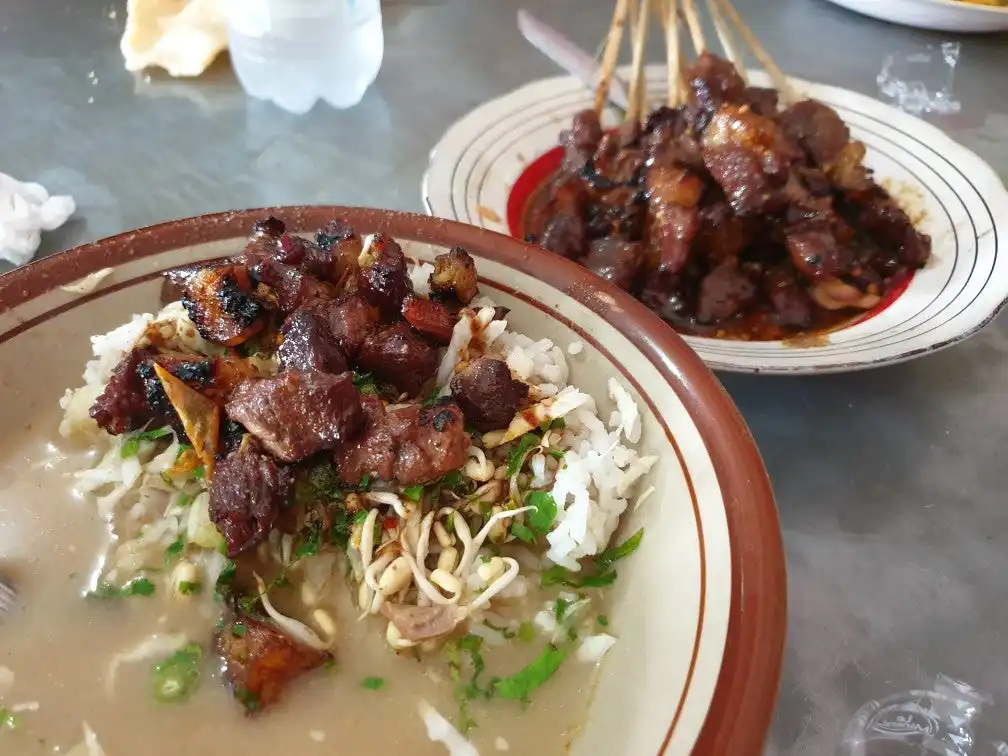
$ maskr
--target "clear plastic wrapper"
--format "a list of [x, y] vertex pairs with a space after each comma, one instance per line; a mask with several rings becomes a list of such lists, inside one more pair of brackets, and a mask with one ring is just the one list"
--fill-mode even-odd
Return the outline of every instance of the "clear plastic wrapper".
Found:
[[892, 53], [886, 57], [877, 78], [880, 95], [899, 108], [915, 115], [926, 113], [947, 115], [960, 112], [961, 105], [954, 95], [953, 90], [955, 71], [960, 52], [960, 44], [956, 42], [945, 42], [938, 47], [929, 46], [908, 52]]
[[977, 739], [976, 730], [977, 724], [994, 703], [988, 695], [963, 682], [938, 674], [931, 690], [913, 690], [868, 702], [859, 709], [847, 727], [837, 756], [1008, 756], [1008, 744]]

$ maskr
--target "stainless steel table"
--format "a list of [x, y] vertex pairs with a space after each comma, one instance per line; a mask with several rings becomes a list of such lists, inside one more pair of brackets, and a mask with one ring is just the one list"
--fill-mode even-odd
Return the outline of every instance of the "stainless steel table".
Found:
[[[866, 373], [807, 379], [723, 376], [763, 451], [778, 497], [789, 561], [790, 631], [782, 686], [768, 751], [775, 754], [832, 753], [850, 716], [866, 700], [929, 683], [937, 671], [956, 676], [994, 695], [1001, 703], [999, 721], [1008, 723], [1008, 454], [1008, 321], [1002, 319], [965, 345], [909, 364]], [[555, 70], [522, 42], [513, 23], [519, 0], [419, 0], [390, 3], [386, 10], [386, 58], [376, 85], [357, 108], [343, 113], [321, 106], [303, 118], [245, 98], [223, 59], [196, 83], [173, 82], [158, 74], [134, 77], [124, 71], [118, 45], [124, 21], [123, 3], [106, 0], [6, 0], [0, 4], [0, 171], [40, 181], [55, 193], [71, 192], [80, 204], [75, 221], [44, 239], [43, 254], [156, 221], [223, 209], [290, 203], [345, 203], [420, 211], [419, 183], [431, 147], [449, 124], [476, 104]], [[886, 53], [950, 37], [891, 26], [849, 14], [819, 0], [737, 0], [738, 7], [788, 72], [874, 94], [876, 74]], [[1008, 47], [1003, 38], [966, 37], [955, 88], [964, 110], [941, 124], [1003, 174], [1008, 173]], [[593, 50], [608, 24], [609, 3], [579, 0], [525, 0], [528, 6]]]

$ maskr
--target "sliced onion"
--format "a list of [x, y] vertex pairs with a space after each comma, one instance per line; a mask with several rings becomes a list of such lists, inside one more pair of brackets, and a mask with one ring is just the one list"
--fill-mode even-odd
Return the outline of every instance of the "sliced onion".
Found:
[[105, 752], [102, 748], [94, 731], [86, 721], [82, 723], [84, 734], [84, 740], [67, 752], [66, 756], [106, 756]]
[[96, 271], [73, 283], [62, 286], [59, 288], [67, 293], [82, 294], [86, 294], [95, 290], [99, 284], [113, 272], [113, 268], [109, 267]]
[[178, 414], [197, 454], [203, 462], [205, 469], [205, 477], [208, 481], [212, 476], [219, 438], [221, 407], [154, 362], [154, 369], [164, 389], [168, 399]]
[[426, 727], [428, 737], [431, 741], [443, 743], [451, 756], [479, 756], [477, 749], [454, 728], [449, 721], [445, 718], [425, 700], [419, 702], [418, 709]]
[[253, 574], [259, 590], [259, 597], [264, 609], [282, 631], [305, 645], [320, 651], [325, 651], [331, 646], [321, 639], [313, 630], [303, 623], [280, 613], [273, 606], [269, 599], [266, 586], [261, 577], [255, 571]]
[[598, 663], [616, 642], [616, 637], [603, 633], [585, 637], [582, 641], [577, 651], [577, 658], [581, 661], [591, 663]]

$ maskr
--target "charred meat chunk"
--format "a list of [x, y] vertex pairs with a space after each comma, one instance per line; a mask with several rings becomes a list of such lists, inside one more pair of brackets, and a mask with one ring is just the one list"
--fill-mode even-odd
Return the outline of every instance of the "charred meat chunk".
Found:
[[255, 295], [248, 267], [231, 264], [218, 264], [205, 267], [185, 278], [182, 304], [201, 335], [207, 340], [227, 346], [236, 346], [257, 333], [264, 325], [266, 309], [261, 301]]
[[240, 612], [236, 618], [217, 631], [216, 644], [224, 662], [224, 674], [233, 691], [235, 697], [245, 708], [246, 714], [251, 716], [276, 702], [290, 683], [302, 675], [331, 661], [331, 653], [310, 647], [289, 637], [271, 624]]
[[695, 173], [679, 166], [656, 163], [647, 173], [648, 201], [651, 218], [650, 237], [659, 254], [659, 270], [670, 275], [676, 275], [688, 262], [694, 241], [701, 227], [697, 208], [703, 195], [704, 188], [703, 183]]
[[763, 278], [763, 288], [773, 307], [777, 323], [783, 326], [806, 328], [812, 325], [812, 301], [793, 273], [785, 266], [777, 266], [767, 271]]
[[614, 238], [593, 241], [589, 251], [581, 262], [583, 266], [597, 275], [623, 289], [628, 291], [632, 288], [645, 257], [645, 246], [638, 242], [629, 242]]
[[360, 397], [364, 420], [363, 431], [356, 437], [340, 445], [334, 453], [340, 479], [347, 483], [356, 485], [367, 475], [386, 481], [393, 481], [396, 453], [395, 443], [390, 431], [383, 402], [377, 395], [365, 394]]
[[232, 452], [216, 465], [210, 491], [209, 514], [211, 520], [224, 537], [227, 547], [227, 557], [233, 558], [254, 547], [268, 536], [281, 510], [289, 506], [293, 492], [293, 476], [289, 468], [280, 466], [272, 457], [258, 451], [253, 443], [247, 443], [241, 448]]
[[500, 360], [486, 357], [481, 357], [469, 363], [452, 377], [451, 386], [452, 394], [467, 419], [478, 431], [485, 432], [505, 428], [509, 425], [515, 414], [525, 404], [529, 391], [528, 385], [513, 378], [507, 364]]
[[701, 281], [697, 306], [697, 319], [703, 323], [716, 323], [735, 316], [756, 297], [756, 288], [752, 281], [738, 268], [735, 260], [727, 260], [713, 270]]
[[431, 482], [466, 463], [470, 439], [464, 428], [463, 411], [450, 399], [444, 398], [431, 406], [414, 404], [399, 408], [388, 413], [389, 430], [396, 442], [396, 457], [394, 469], [395, 480], [404, 486]]
[[365, 341], [376, 329], [379, 319], [379, 312], [360, 295], [352, 295], [338, 302], [327, 302], [316, 304], [315, 309], [325, 318], [329, 330], [339, 347], [349, 360], [355, 360]]
[[379, 309], [384, 317], [395, 320], [399, 315], [403, 301], [407, 295], [412, 292], [412, 285], [408, 272], [406, 258], [399, 244], [385, 235], [376, 234], [364, 254], [365, 261], [358, 273], [357, 283], [358, 289], [368, 302]]
[[692, 65], [688, 67], [684, 75], [691, 91], [691, 101], [701, 109], [711, 111], [724, 104], [736, 104], [742, 102], [747, 86], [738, 71], [731, 62], [709, 52], [703, 52]]
[[468, 305], [477, 294], [477, 274], [474, 260], [462, 247], [454, 247], [449, 252], [436, 256], [434, 262], [434, 271], [429, 278], [431, 297], [443, 299], [453, 298], [463, 305]]
[[814, 221], [789, 229], [786, 235], [786, 246], [791, 260], [797, 272], [811, 281], [834, 277], [849, 270], [854, 261], [853, 252], [851, 248], [841, 243], [832, 227], [821, 222]]
[[416, 396], [436, 371], [439, 363], [439, 356], [437, 350], [417, 335], [404, 323], [400, 322], [368, 336], [357, 357], [357, 363], [363, 371], [370, 372], [410, 396]]
[[575, 114], [570, 129], [562, 131], [559, 138], [559, 143], [564, 149], [563, 169], [567, 172], [575, 173], [581, 170], [585, 162], [593, 156], [603, 136], [603, 132], [598, 116], [593, 109], [586, 109]]
[[785, 110], [779, 117], [779, 122], [785, 134], [804, 149], [817, 165], [825, 166], [834, 161], [850, 141], [850, 133], [847, 126], [834, 109], [824, 104], [811, 100], [805, 100], [796, 103]]
[[435, 301], [411, 295], [406, 296], [402, 306], [402, 314], [407, 323], [416, 331], [437, 344], [446, 345], [450, 342], [452, 334], [457, 318], [445, 305]]
[[331, 285], [303, 273], [297, 268], [272, 259], [261, 262], [253, 269], [259, 280], [271, 288], [275, 295], [279, 309], [285, 314], [289, 314], [311, 302], [318, 300], [333, 299], [338, 292]]
[[349, 372], [338, 375], [316, 372], [305, 373], [288, 371], [274, 377], [248, 379], [237, 386], [226, 405], [227, 416], [246, 427], [268, 451], [283, 461], [294, 462], [310, 455], [333, 447], [357, 433], [363, 424], [359, 394]]
[[733, 210], [741, 216], [778, 212], [785, 201], [780, 189], [786, 183], [795, 155], [779, 137], [779, 131], [773, 121], [746, 109], [723, 105], [713, 115], [703, 134], [703, 154], [705, 165], [724, 192]]
[[304, 372], [318, 371], [326, 373], [339, 374], [347, 371], [347, 362], [323, 315], [314, 308], [306, 307], [296, 311], [285, 320], [281, 330], [284, 338], [276, 354], [283, 369]]
[[341, 480], [351, 484], [358, 484], [364, 475], [374, 475], [379, 479], [409, 485], [428, 483], [465, 464], [470, 443], [469, 435], [465, 431], [462, 411], [453, 400], [445, 398], [429, 406], [414, 404], [400, 406], [386, 413], [379, 399], [373, 396], [364, 398], [367, 426], [361, 435], [338, 448], [334, 455]]
[[569, 259], [577, 259], [583, 255], [587, 242], [588, 235], [585, 221], [581, 216], [565, 214], [559, 214], [549, 220], [539, 241], [541, 247]]
[[113, 370], [104, 390], [97, 398], [90, 409], [90, 415], [102, 429], [111, 434], [116, 435], [141, 428], [153, 420], [158, 413], [152, 410], [148, 400], [145, 382], [139, 371], [140, 367], [147, 364], [152, 351], [142, 348], [133, 348]]

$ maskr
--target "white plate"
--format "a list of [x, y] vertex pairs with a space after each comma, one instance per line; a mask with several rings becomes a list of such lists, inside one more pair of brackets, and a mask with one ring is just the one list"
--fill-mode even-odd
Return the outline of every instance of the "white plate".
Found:
[[953, 0], [828, 0], [837, 5], [867, 16], [908, 26], [950, 32], [995, 32], [1008, 30], [1008, 7], [999, 7], [980, 5]]
[[[694, 337], [685, 338], [711, 368], [742, 372], [789, 373], [843, 372], [898, 362], [938, 350], [969, 337], [993, 319], [1008, 299], [1008, 248], [1000, 246], [1008, 237], [1008, 192], [994, 171], [973, 153], [953, 141], [939, 129], [869, 97], [838, 88], [795, 80], [798, 90], [835, 108], [851, 128], [852, 136], [867, 144], [867, 164], [912, 214], [924, 216], [919, 226], [933, 238], [933, 258], [897, 299], [884, 310], [808, 344], [736, 341]], [[532, 163], [556, 146], [558, 133], [577, 111], [591, 106], [592, 96], [572, 77], [541, 79], [481, 106], [451, 126], [431, 154], [431, 162], [423, 182], [424, 201], [429, 213], [508, 233], [508, 200], [516, 181]], [[665, 67], [649, 66], [647, 76], [652, 93], [665, 89]], [[769, 83], [757, 72], [751, 77], [755, 85]]]

